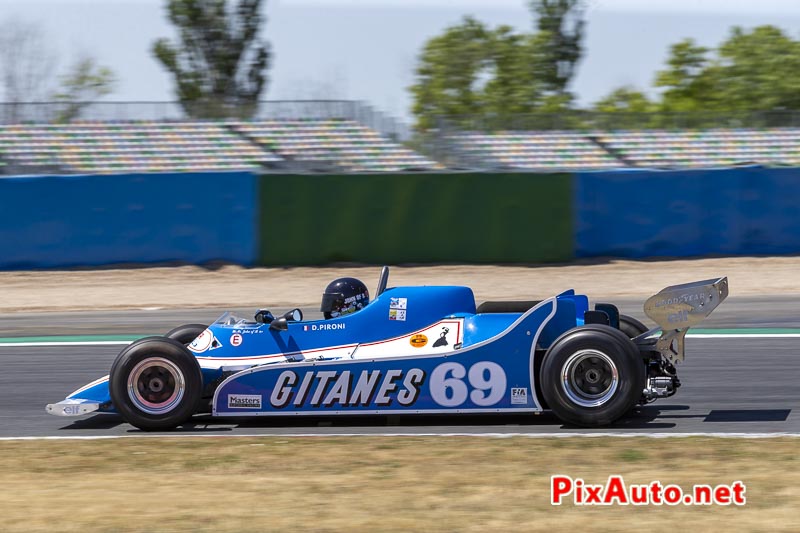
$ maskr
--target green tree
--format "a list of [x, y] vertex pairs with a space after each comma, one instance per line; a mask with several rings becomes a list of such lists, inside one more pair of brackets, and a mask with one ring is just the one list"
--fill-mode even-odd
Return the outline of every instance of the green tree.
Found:
[[93, 58], [86, 56], [78, 59], [61, 79], [60, 89], [52, 96], [55, 100], [64, 104], [63, 108], [59, 113], [57, 120], [63, 122], [67, 122], [78, 117], [83, 109], [98, 99], [112, 92], [116, 80], [114, 74], [110, 68], [98, 65]]
[[655, 111], [655, 106], [643, 92], [632, 87], [627, 86], [614, 89], [610, 94], [598, 101], [593, 106], [593, 110], [598, 112], [607, 113], [623, 112], [626, 113], [649, 113]]
[[[464, 128], [477, 127], [484, 129], [510, 129], [519, 123], [518, 116], [536, 112], [547, 100], [543, 85], [538, 79], [535, 64], [539, 41], [535, 36], [517, 33], [508, 25], [490, 29], [472, 17], [465, 17], [461, 23], [446, 29], [444, 33], [429, 40], [423, 49], [416, 72], [417, 81], [410, 89], [414, 99], [413, 112], [417, 118], [416, 128], [421, 131], [437, 127], [437, 117], [444, 117]], [[478, 125], [471, 121], [476, 118], [481, 121]]]
[[663, 89], [660, 109], [667, 112], [691, 112], [709, 110], [718, 106], [717, 83], [716, 76], [717, 66], [709, 57], [710, 49], [698, 45], [691, 39], [685, 39], [671, 46], [666, 69], [658, 72], [655, 81], [655, 86]]
[[479, 84], [481, 77], [485, 78], [488, 65], [489, 33], [487, 29], [482, 23], [471, 17], [465, 17], [460, 24], [447, 28], [442, 35], [434, 37], [427, 42], [420, 57], [416, 72], [417, 81], [410, 89], [414, 99], [413, 112], [417, 118], [416, 129], [425, 130], [437, 127], [436, 121], [439, 116], [451, 117], [473, 115], [483, 111]]
[[730, 36], [719, 48], [719, 64], [716, 69], [718, 79], [717, 90], [726, 108], [734, 110], [759, 110], [800, 109], [800, 42], [793, 40], [775, 26], [761, 26], [755, 28], [749, 33], [738, 27], [733, 28]]
[[514, 33], [510, 26], [501, 26], [487, 35], [488, 68], [488, 80], [483, 88], [481, 99], [483, 105], [482, 112], [492, 117], [496, 127], [508, 129], [514, 126], [516, 116], [533, 113], [541, 103], [543, 90], [529, 64], [532, 42], [530, 36]]
[[585, 0], [530, 0], [530, 8], [536, 19], [537, 34], [533, 66], [539, 80], [544, 86], [546, 90], [559, 96], [562, 101], [568, 93], [568, 87], [577, 71], [577, 66], [583, 53], [582, 43], [585, 27], [584, 13], [585, 7]]
[[270, 57], [267, 43], [258, 38], [262, 23], [261, 0], [241, 0], [233, 7], [228, 6], [226, 0], [167, 0], [168, 20], [178, 28], [180, 42], [176, 45], [163, 38], [153, 44], [152, 53], [174, 77], [177, 97], [188, 115], [200, 118], [213, 118], [233, 115], [248, 116], [256, 111], [259, 98], [266, 85], [265, 73]]
[[633, 87], [625, 86], [616, 89], [603, 98], [594, 103], [592, 109], [596, 112], [613, 116], [597, 118], [603, 122], [596, 120], [596, 127], [608, 129], [631, 129], [658, 126], [658, 117], [653, 114], [658, 110], [657, 103], [650, 100], [645, 93]]

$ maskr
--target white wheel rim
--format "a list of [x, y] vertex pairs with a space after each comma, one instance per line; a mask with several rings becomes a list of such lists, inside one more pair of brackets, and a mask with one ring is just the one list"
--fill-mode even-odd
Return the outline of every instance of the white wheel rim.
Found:
[[136, 365], [128, 375], [127, 386], [129, 398], [138, 409], [147, 414], [156, 415], [168, 413], [178, 405], [184, 396], [185, 388], [185, 379], [183, 373], [173, 362], [161, 357], [151, 357], [143, 360]]
[[563, 365], [561, 375], [564, 392], [571, 401], [583, 407], [598, 407], [604, 405], [614, 396], [619, 384], [618, 370], [611, 358], [606, 354], [597, 350], [587, 349], [578, 351], [571, 355]]

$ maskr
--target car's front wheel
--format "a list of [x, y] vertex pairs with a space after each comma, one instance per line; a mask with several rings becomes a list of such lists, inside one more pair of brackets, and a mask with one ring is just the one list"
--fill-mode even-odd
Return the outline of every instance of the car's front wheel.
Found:
[[201, 397], [203, 385], [200, 367], [195, 357], [178, 341], [162, 337], [149, 337], [135, 342], [124, 349], [117, 357], [111, 369], [109, 381], [110, 393], [114, 406], [127, 422], [145, 431], [151, 431], [171, 429], [185, 422], [196, 412]]
[[186, 346], [192, 343], [207, 327], [207, 326], [200, 324], [186, 324], [177, 327], [168, 332], [165, 337], [175, 340]]
[[591, 427], [611, 424], [632, 408], [640, 398], [645, 384], [645, 366], [637, 348], [625, 334], [611, 327], [603, 325], [587, 325], [570, 330], [556, 340], [546, 354], [541, 369], [542, 393], [549, 407], [561, 420], [574, 425]]

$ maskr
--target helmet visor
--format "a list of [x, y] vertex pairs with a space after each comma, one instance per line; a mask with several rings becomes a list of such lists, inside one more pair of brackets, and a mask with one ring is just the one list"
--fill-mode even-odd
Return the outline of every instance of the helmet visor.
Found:
[[322, 302], [321, 306], [320, 311], [324, 313], [330, 313], [334, 311], [341, 311], [344, 305], [344, 294], [340, 293], [329, 293], [325, 292], [327, 293], [323, 293]]

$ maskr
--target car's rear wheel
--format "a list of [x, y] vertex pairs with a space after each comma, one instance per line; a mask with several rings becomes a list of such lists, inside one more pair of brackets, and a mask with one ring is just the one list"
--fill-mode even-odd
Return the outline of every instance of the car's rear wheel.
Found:
[[187, 346], [203, 332], [207, 327], [206, 325], [198, 324], [187, 324], [177, 327], [168, 332], [165, 337], [175, 340], [186, 346]]
[[608, 425], [622, 416], [634, 406], [641, 396], [645, 381], [645, 367], [636, 347], [624, 333], [606, 325], [588, 325], [572, 329], [557, 339], [546, 353], [541, 369], [541, 379], [542, 393], [548, 405], [559, 418], [569, 424], [591, 427]]
[[114, 406], [127, 422], [145, 431], [172, 429], [188, 420], [197, 410], [203, 387], [201, 369], [196, 359], [179, 341], [162, 337], [149, 337], [135, 342], [124, 349], [117, 357], [111, 369], [109, 381], [110, 393]]
[[620, 314], [619, 317], [619, 329], [629, 338], [634, 338], [650, 330], [649, 328], [637, 319], [628, 315]]

